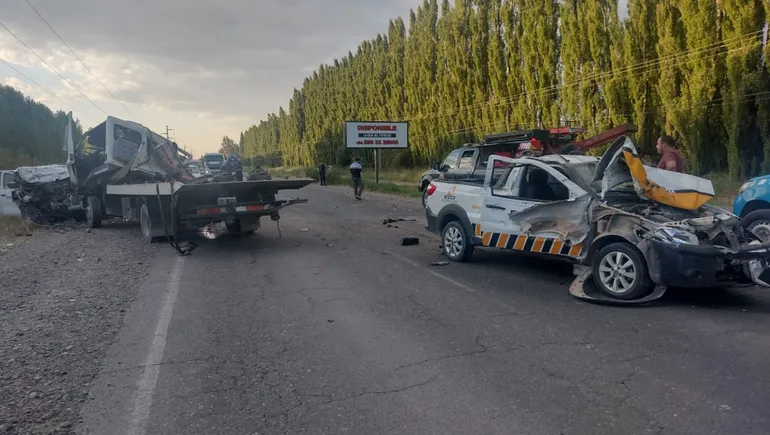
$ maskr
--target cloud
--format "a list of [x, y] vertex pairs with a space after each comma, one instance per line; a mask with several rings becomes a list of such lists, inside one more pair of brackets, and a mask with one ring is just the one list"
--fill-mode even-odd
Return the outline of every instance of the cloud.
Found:
[[[193, 126], [202, 122], [227, 124], [228, 128], [244, 128], [286, 104], [292, 92], [318, 65], [343, 56], [365, 38], [371, 39], [387, 29], [388, 20], [407, 13], [421, 2], [417, 0], [380, 1], [376, 0], [161, 0], [136, 0], [129, 2], [94, 0], [29, 0], [119, 100], [145, 114], [172, 114]], [[107, 91], [66, 48], [22, 0], [2, 3], [0, 14], [4, 23], [56, 69], [101, 107], [115, 107], [121, 117], [127, 116]], [[0, 57], [21, 67], [46, 69], [34, 56], [0, 28]], [[47, 86], [61, 97], [98, 116], [103, 116], [76, 92], [50, 72]], [[175, 125], [178, 132], [183, 132], [187, 125]], [[233, 137], [239, 131], [227, 131]], [[146, 124], [152, 120], [137, 119]], [[29, 95], [47, 94], [41, 91]]]

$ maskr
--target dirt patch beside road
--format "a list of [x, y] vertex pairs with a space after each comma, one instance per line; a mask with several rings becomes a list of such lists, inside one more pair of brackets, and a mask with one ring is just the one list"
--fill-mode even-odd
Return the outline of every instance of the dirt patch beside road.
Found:
[[103, 357], [121, 326], [124, 312], [145, 276], [159, 247], [143, 243], [137, 226], [118, 224], [90, 232], [82, 227], [60, 230], [42, 230], [0, 255], [0, 367], [0, 434], [71, 434], [78, 420], [80, 405], [88, 400], [89, 385], [99, 371]]

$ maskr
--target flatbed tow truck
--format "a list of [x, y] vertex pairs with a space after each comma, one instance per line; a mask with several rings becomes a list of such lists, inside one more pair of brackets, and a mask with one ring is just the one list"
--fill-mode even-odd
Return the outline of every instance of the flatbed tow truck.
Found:
[[[271, 180], [246, 181], [234, 179], [214, 182], [211, 176], [194, 177], [184, 165], [192, 156], [164, 137], [137, 123], [110, 117], [87, 132], [76, 146], [72, 134], [72, 120], [70, 112], [65, 134], [65, 145], [67, 152], [67, 168], [72, 189], [68, 202], [71, 210], [84, 209], [89, 227], [98, 229], [106, 217], [119, 217], [139, 221], [144, 239], [149, 242], [165, 238], [174, 245], [180, 256], [189, 253], [195, 245], [191, 243], [180, 244], [180, 240], [212, 223], [224, 222], [229, 232], [240, 235], [251, 234], [259, 228], [261, 217], [268, 216], [277, 223], [280, 218], [280, 210], [291, 205], [308, 202], [304, 199], [276, 199], [277, 191], [299, 189], [312, 183], [313, 179]], [[217, 180], [223, 180], [222, 174], [218, 174]]]

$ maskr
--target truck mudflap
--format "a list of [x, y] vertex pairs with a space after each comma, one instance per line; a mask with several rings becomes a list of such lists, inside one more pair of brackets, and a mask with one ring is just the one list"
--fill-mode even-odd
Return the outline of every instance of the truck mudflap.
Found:
[[646, 304], [658, 300], [665, 294], [667, 287], [657, 284], [652, 293], [642, 298], [631, 300], [622, 300], [611, 298], [600, 291], [594, 284], [592, 269], [588, 267], [582, 267], [569, 289], [569, 293], [574, 297], [581, 300], [594, 303], [606, 305], [625, 306]]

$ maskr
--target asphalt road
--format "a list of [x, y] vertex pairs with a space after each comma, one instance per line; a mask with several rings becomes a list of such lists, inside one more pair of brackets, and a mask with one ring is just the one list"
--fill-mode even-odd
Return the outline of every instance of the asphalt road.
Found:
[[[572, 267], [558, 263], [527, 259], [500, 252], [477, 252], [473, 264], [430, 265], [440, 259], [438, 240], [422, 233], [423, 217], [417, 201], [365, 193], [363, 202], [355, 201], [348, 189], [312, 186], [297, 192], [311, 201], [284, 211], [280, 239], [275, 225], [267, 220], [256, 236], [203, 241], [191, 257], [178, 257], [167, 247], [161, 248], [94, 383], [77, 432], [93, 434], [402, 434], [765, 434], [770, 432], [770, 294], [753, 289], [736, 291], [670, 291], [662, 301], [645, 308], [604, 307], [574, 300], [567, 293]], [[401, 236], [419, 235], [420, 246], [400, 247]], [[399, 217], [419, 219], [384, 226], [381, 219]]]

